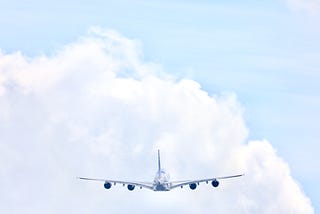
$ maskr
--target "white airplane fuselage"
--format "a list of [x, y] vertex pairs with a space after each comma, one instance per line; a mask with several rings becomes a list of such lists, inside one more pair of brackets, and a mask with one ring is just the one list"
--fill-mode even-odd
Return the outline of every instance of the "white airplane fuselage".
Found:
[[168, 173], [164, 172], [166, 171], [162, 169], [159, 169], [154, 179], [153, 186], [153, 190], [156, 191], [169, 191], [171, 187], [171, 183], [169, 181], [170, 177]]

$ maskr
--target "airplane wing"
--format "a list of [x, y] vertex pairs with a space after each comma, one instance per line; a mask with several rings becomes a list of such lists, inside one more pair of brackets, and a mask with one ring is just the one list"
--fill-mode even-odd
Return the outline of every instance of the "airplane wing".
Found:
[[[225, 179], [233, 178], [238, 177], [244, 176], [244, 174], [237, 174], [239, 175], [234, 175], [221, 177], [209, 178], [205, 179], [191, 180], [181, 182], [177, 182], [173, 181], [172, 184], [171, 189], [178, 188], [176, 187], [181, 187], [181, 188], [186, 185], [194, 185], [194, 190], [196, 187], [196, 185], [200, 185], [199, 184], [204, 182], [208, 183], [209, 182], [214, 182], [212, 181], [216, 182], [211, 184], [213, 185], [217, 185], [215, 186], [216, 188], [219, 184], [218, 180]], [[192, 186], [189, 187], [192, 188]]]
[[134, 182], [126, 181], [121, 181], [105, 179], [88, 178], [84, 177], [77, 177], [82, 180], [97, 181], [104, 182], [105, 184], [108, 183], [110, 184], [109, 188], [106, 189], [109, 189], [113, 183], [113, 185], [120, 184], [124, 185], [123, 186], [127, 185], [131, 185], [152, 190], [153, 190], [153, 188], [152, 183], [148, 182], [140, 182], [132, 181]]

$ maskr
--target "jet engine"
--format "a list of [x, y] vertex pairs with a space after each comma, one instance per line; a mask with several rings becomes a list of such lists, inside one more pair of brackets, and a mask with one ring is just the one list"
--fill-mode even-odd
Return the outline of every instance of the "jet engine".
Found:
[[213, 182], [211, 183], [213, 187], [218, 187], [219, 185], [219, 181], [215, 179], [211, 181]]
[[105, 182], [104, 185], [105, 190], [106, 189], [110, 189], [112, 185], [110, 182]]
[[133, 189], [134, 191], [135, 185], [130, 184], [127, 186], [128, 190], [132, 191]]
[[189, 185], [190, 189], [192, 190], [196, 189], [197, 185], [196, 183], [192, 183], [190, 184]]

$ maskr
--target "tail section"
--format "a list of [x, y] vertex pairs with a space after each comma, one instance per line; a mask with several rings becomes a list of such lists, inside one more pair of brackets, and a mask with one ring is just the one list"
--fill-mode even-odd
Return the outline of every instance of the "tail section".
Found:
[[159, 173], [161, 169], [160, 158], [160, 150], [158, 150], [158, 171]]

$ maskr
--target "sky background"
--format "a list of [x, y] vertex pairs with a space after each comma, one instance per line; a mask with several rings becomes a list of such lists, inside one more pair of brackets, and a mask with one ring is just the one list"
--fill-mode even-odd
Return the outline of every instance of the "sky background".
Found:
[[[56, 66], [58, 61], [71, 63], [64, 58], [72, 59], [66, 47], [87, 44], [79, 38], [93, 38], [91, 27], [98, 26], [98, 36], [103, 37], [103, 29], [110, 29], [118, 32], [113, 38], [129, 38], [129, 42], [125, 39], [121, 50], [130, 50], [134, 56], [124, 54], [127, 59], [134, 58], [144, 68], [137, 68], [135, 62], [130, 61], [129, 65], [115, 70], [122, 70], [116, 74], [126, 78], [139, 76], [142, 86], [145, 75], [135, 71], [144, 70], [145, 64], [152, 63], [152, 68], [147, 68], [163, 75], [167, 74], [179, 84], [181, 79], [190, 79], [196, 81], [211, 99], [221, 99], [225, 97], [236, 97], [236, 108], [240, 108], [245, 130], [239, 137], [244, 145], [251, 141], [268, 141], [276, 152], [288, 165], [291, 171], [291, 176], [298, 182], [306, 196], [310, 198], [315, 211], [320, 209], [320, 192], [315, 188], [320, 180], [319, 155], [320, 85], [320, 39], [320, 2], [316, 0], [287, 0], [251, 2], [247, 1], [228, 1], [224, 2], [204, 1], [85, 1], [19, 1], [1, 2], [0, 15], [0, 45], [2, 60], [0, 66], [0, 80], [2, 91], [2, 112], [10, 111], [11, 105], [20, 106], [29, 106], [31, 116], [37, 99], [44, 99], [15, 93], [15, 86], [27, 91], [40, 90], [47, 84], [51, 95], [59, 96], [58, 91], [78, 90], [77, 84], [68, 83], [68, 77], [58, 86], [52, 87], [61, 79], [52, 74], [55, 79], [54, 83], [47, 82], [33, 86], [33, 78], [22, 80], [30, 74], [11, 74], [9, 58], [25, 60], [20, 67], [46, 66], [41, 64], [41, 57]], [[3, 122], [1, 143], [5, 154], [19, 146], [20, 137], [15, 138], [9, 133], [22, 129], [18, 124], [19, 116], [12, 118], [3, 113], [1, 117], [11, 125]], [[94, 61], [95, 52], [90, 56], [90, 50], [80, 48], [85, 56]], [[51, 101], [42, 101], [44, 106], [40, 111], [55, 112], [48, 107]], [[76, 78], [81, 83], [91, 75], [85, 73]], [[18, 166], [11, 170], [2, 172], [12, 176], [19, 170]], [[105, 48], [117, 59], [124, 60], [111, 50]], [[70, 92], [65, 97], [79, 97]], [[59, 132], [59, 139], [64, 142], [63, 133]], [[169, 146], [172, 156], [177, 151]], [[65, 104], [64, 108], [71, 108], [73, 104]], [[97, 64], [104, 65], [97, 56]], [[131, 136], [134, 131], [123, 131]], [[101, 46], [112, 43], [110, 39]], [[104, 122], [95, 120], [97, 126]], [[151, 147], [142, 147], [144, 152]], [[73, 156], [84, 155], [83, 151]], [[150, 138], [140, 136], [143, 141]], [[36, 71], [31, 76], [39, 75]], [[4, 155], [10, 160], [11, 155]], [[6, 165], [3, 158], [1, 165]], [[149, 159], [153, 160], [151, 152]], [[20, 59], [17, 52], [21, 52]]]

